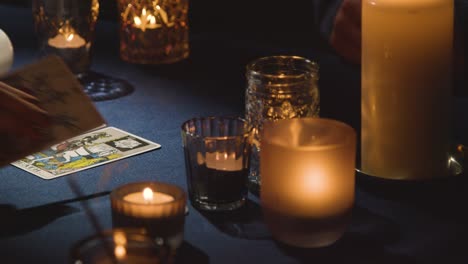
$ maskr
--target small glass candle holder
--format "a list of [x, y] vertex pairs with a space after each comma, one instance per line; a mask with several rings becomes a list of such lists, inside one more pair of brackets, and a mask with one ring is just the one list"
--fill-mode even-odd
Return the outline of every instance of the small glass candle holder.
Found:
[[152, 238], [175, 249], [179, 247], [183, 241], [185, 216], [186, 196], [185, 192], [180, 187], [169, 184], [157, 182], [138, 182], [124, 185], [113, 190], [110, 196], [111, 202], [113, 224], [115, 228], [119, 227], [140, 228], [144, 228]]
[[189, 51], [188, 0], [117, 0], [120, 17], [120, 55], [123, 60], [131, 63], [142, 64], [165, 64], [177, 62], [188, 57]]
[[138, 263], [143, 264], [166, 263], [172, 263], [174, 253], [166, 246], [156, 244], [154, 240], [146, 235], [142, 230], [132, 229], [112, 229], [86, 238], [78, 242], [71, 248], [70, 259], [70, 264], [103, 264]]
[[355, 180], [356, 136], [354, 129], [343, 123], [334, 120], [315, 118], [284, 119], [276, 122], [266, 122], [263, 127], [260, 171], [262, 176], [261, 200], [265, 220], [274, 237], [278, 240], [293, 246], [311, 248], [327, 246], [339, 239], [347, 228], [354, 202]]
[[247, 122], [253, 127], [254, 140], [252, 146], [251, 167], [249, 177], [249, 181], [255, 186], [261, 186], [261, 178], [259, 170], [259, 159], [261, 147], [261, 133], [264, 121], [306, 117], [315, 117], [319, 115], [319, 105], [320, 101], [318, 84], [319, 74], [319, 67], [316, 63], [304, 58], [296, 56], [270, 56], [255, 60], [248, 64], [246, 70], [247, 85], [246, 94], [246, 102], [245, 109]]
[[39, 42], [39, 49], [42, 55], [55, 54], [62, 58], [69, 67], [72, 72], [78, 75], [84, 74], [89, 70], [91, 63], [91, 50], [94, 37], [95, 25], [98, 17], [99, 9], [99, 5], [98, 0], [32, 0], [32, 6], [35, 29]]
[[195, 118], [187, 121], [182, 124], [182, 137], [184, 150], [190, 201], [196, 207], [203, 210], [214, 211], [223, 211], [236, 209], [244, 205], [248, 193], [247, 184], [251, 143], [250, 130], [244, 120], [236, 117], [207, 117], [205, 118]]

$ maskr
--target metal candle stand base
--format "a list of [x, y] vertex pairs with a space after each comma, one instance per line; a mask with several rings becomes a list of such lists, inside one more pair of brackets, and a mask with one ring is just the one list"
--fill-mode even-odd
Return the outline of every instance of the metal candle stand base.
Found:
[[88, 72], [86, 73], [77, 75], [78, 79], [82, 85], [85, 92], [93, 101], [100, 101], [116, 99], [127, 95], [133, 92], [134, 88], [132, 85], [125, 80], [108, 76], [100, 73], [92, 72]]

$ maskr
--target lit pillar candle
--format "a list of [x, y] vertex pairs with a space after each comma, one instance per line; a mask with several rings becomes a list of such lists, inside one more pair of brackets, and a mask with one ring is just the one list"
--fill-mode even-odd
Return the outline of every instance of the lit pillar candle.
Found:
[[185, 192], [180, 188], [174, 185], [153, 182], [130, 183], [114, 190], [111, 194], [111, 203], [114, 227], [118, 227], [145, 228], [150, 236], [156, 239], [159, 239], [173, 248], [177, 248], [183, 242], [183, 234], [185, 214], [186, 196]]
[[266, 222], [275, 238], [290, 245], [301, 247], [319, 247], [328, 245], [336, 241], [343, 233], [348, 223], [350, 214], [354, 203], [354, 173], [356, 142], [356, 136], [354, 130], [349, 126], [340, 122], [326, 119], [311, 118], [289, 119], [265, 123], [262, 138], [262, 149], [260, 159], [260, 170], [262, 178], [261, 200]]
[[362, 124], [361, 169], [368, 174], [391, 179], [420, 179], [448, 174], [447, 166], [449, 141], [451, 76], [453, 32], [453, 0], [363, 0], [362, 15]]

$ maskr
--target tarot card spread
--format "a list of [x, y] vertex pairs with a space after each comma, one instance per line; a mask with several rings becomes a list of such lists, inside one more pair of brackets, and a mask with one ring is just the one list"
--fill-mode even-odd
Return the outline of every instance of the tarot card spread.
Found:
[[52, 179], [108, 163], [149, 151], [160, 148], [159, 144], [150, 141], [113, 127], [107, 127], [78, 136], [26, 157], [11, 164], [44, 179]]
[[38, 134], [34, 137], [25, 136], [20, 133], [6, 135], [0, 131], [0, 146], [4, 147], [3, 153], [7, 153], [7, 155], [0, 155], [0, 166], [4, 165], [22, 158], [26, 156], [68, 139], [98, 128], [105, 127], [106, 123], [89, 98], [84, 92], [82, 86], [60, 58], [55, 56], [49, 56], [27, 65], [4, 77], [1, 80], [12, 87], [38, 98], [38, 105], [47, 112], [50, 118], [50, 124], [46, 125], [41, 123], [37, 123], [37, 120], [27, 120], [31, 129], [34, 129]]

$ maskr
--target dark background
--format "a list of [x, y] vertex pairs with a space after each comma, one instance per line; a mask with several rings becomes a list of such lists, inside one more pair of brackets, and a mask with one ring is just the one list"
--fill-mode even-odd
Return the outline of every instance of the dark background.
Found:
[[[222, 0], [193, 0], [189, 2], [190, 7], [189, 17], [191, 30], [193, 33], [214, 31], [221, 32], [241, 33], [253, 37], [265, 39], [276, 43], [287, 44], [293, 42], [297, 44], [305, 41], [307, 42], [311, 40], [321, 41], [314, 28], [313, 19], [313, 1], [294, 0], [282, 1], [254, 0], [224, 1]], [[100, 0], [100, 12], [99, 19], [108, 20], [117, 20], [117, 0]], [[0, 0], [0, 4], [5, 4], [30, 8], [32, 0]]]

